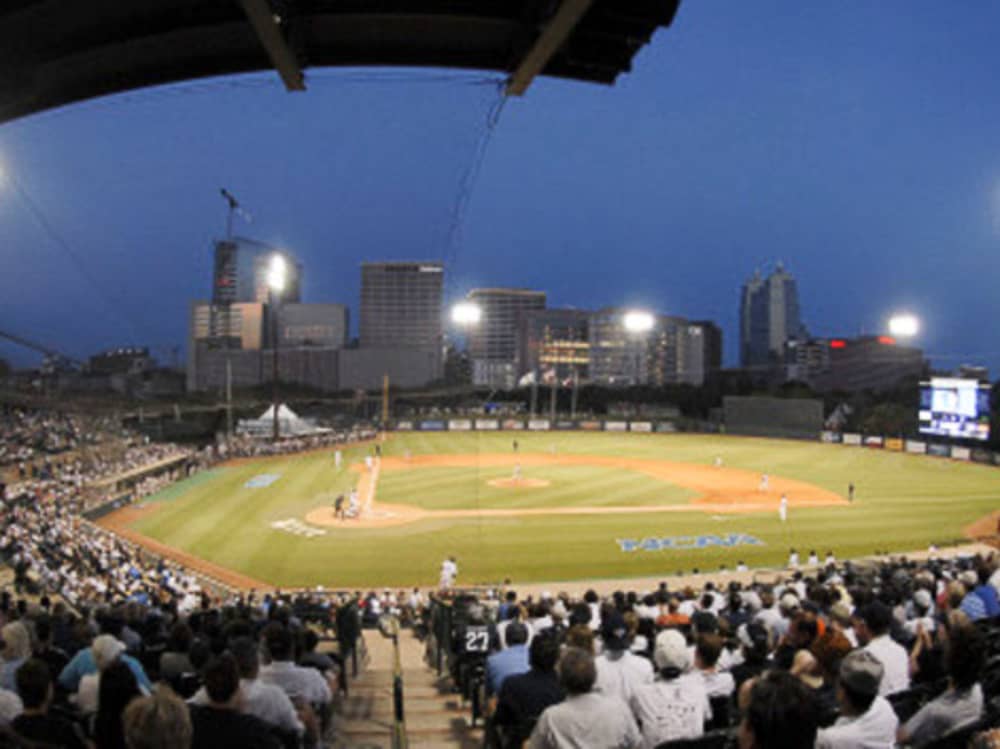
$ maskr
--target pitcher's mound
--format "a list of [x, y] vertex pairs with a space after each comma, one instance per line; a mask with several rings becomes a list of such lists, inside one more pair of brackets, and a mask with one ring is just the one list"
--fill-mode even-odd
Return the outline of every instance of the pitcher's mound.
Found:
[[530, 478], [521, 478], [519, 479], [509, 478], [490, 480], [488, 484], [494, 487], [508, 489], [531, 488], [542, 488], [550, 485], [550, 482], [546, 480]]

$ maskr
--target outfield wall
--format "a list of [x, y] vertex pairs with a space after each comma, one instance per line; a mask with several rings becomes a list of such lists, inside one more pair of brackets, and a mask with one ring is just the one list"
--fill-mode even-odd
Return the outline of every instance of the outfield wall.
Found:
[[[555, 419], [519, 417], [515, 418], [418, 419], [394, 421], [390, 426], [390, 431], [405, 432], [464, 432], [477, 431], [496, 432], [500, 431], [521, 432], [572, 431], [646, 434], [667, 434], [679, 432], [675, 421], [628, 420], [616, 419]], [[802, 433], [796, 438], [808, 441], [816, 438], [825, 443], [944, 458], [1000, 466], [1000, 453], [977, 447], [973, 448], [917, 440], [849, 432], [815, 431]]]

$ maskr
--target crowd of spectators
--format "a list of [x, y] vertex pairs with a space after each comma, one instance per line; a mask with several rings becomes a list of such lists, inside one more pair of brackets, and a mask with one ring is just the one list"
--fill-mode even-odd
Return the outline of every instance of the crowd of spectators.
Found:
[[[500, 596], [459, 596], [443, 606], [452, 612], [450, 668], [460, 688], [468, 691], [477, 658], [484, 667], [483, 684], [491, 705], [488, 734], [495, 746], [566, 747], [608, 746], [650, 749], [675, 741], [702, 739], [706, 746], [779, 747], [866, 747], [927, 746], [956, 731], [971, 736], [1000, 724], [1000, 558], [989, 557], [913, 562], [903, 558], [877, 564], [833, 564], [762, 583], [671, 590], [666, 583], [650, 593], [620, 592], [603, 601], [592, 590], [579, 600], [566, 595], [521, 599], [511, 590]], [[471, 648], [479, 631], [489, 632], [489, 650]]]
[[18, 464], [25, 464], [91, 445], [96, 445], [121, 435], [122, 431], [119, 423], [110, 417], [91, 417], [48, 410], [41, 410], [0, 404], [0, 468]]
[[301, 594], [294, 596], [241, 596], [219, 606], [204, 596], [187, 613], [176, 598], [145, 604], [134, 600], [75, 608], [42, 596], [36, 603], [15, 602], [5, 593], [0, 600], [0, 745], [118, 748], [253, 747], [267, 748], [317, 746], [330, 719], [332, 699], [342, 688], [343, 665], [337, 655], [316, 653], [318, 638], [336, 624], [344, 632], [358, 615], [355, 603]]

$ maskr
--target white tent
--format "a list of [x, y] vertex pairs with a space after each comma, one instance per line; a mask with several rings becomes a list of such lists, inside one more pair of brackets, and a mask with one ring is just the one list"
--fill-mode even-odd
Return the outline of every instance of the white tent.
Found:
[[[314, 420], [301, 418], [285, 404], [279, 404], [278, 411], [279, 435], [283, 437], [294, 436], [305, 436], [324, 433], [332, 430], [316, 426]], [[274, 415], [274, 407], [272, 404], [258, 419], [240, 419], [237, 428], [238, 433], [254, 436], [269, 436], [273, 433]]]

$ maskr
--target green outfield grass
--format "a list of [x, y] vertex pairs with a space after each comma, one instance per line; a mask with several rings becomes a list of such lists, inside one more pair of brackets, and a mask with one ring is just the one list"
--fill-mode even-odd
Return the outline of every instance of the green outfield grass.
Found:
[[[844, 495], [849, 481], [856, 485], [856, 501], [849, 506], [793, 510], [783, 526], [774, 513], [714, 516], [695, 510], [660, 514], [503, 518], [436, 518], [384, 529], [328, 529], [325, 536], [307, 539], [270, 527], [275, 520], [298, 519], [352, 486], [358, 475], [349, 470], [335, 471], [331, 451], [232, 464], [184, 482], [150, 499], [157, 511], [135, 522], [134, 529], [162, 542], [275, 585], [345, 587], [434, 584], [441, 559], [450, 553], [458, 556], [462, 582], [539, 581], [658, 575], [713, 569], [742, 560], [752, 566], [776, 565], [786, 560], [789, 548], [831, 550], [840, 558], [869, 554], [876, 550], [906, 551], [959, 540], [963, 527], [1000, 506], [1000, 469], [939, 459], [836, 445], [715, 436], [554, 433], [415, 433], [397, 435], [384, 445], [384, 455], [508, 453], [516, 437], [522, 452], [607, 455], [710, 464], [720, 455], [725, 465], [805, 481]], [[379, 500], [412, 504], [431, 509], [686, 503], [687, 490], [629, 471], [614, 472], [607, 468], [554, 466], [524, 471], [552, 482], [549, 487], [514, 492], [489, 488], [487, 480], [510, 476], [509, 469], [439, 468], [382, 472]], [[763, 545], [623, 552], [618, 541], [701, 536], [725, 537], [747, 533]], [[279, 476], [265, 488], [246, 489], [246, 481], [263, 474]], [[367, 447], [345, 450], [346, 463], [363, 460]]]
[[424, 468], [402, 471], [382, 471], [378, 486], [378, 498], [383, 502], [411, 504], [431, 510], [475, 508], [486, 509], [592, 506], [666, 505], [684, 502], [695, 494], [689, 490], [636, 472], [596, 466], [534, 466], [523, 469], [523, 478], [550, 482], [547, 487], [508, 489], [491, 486], [489, 481], [512, 478], [511, 468]]

